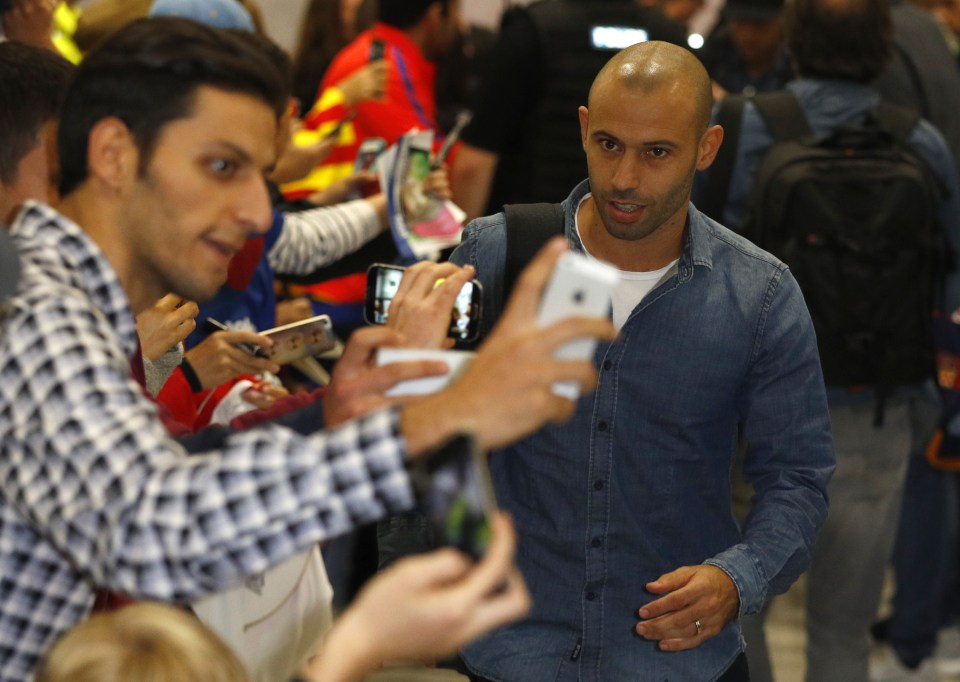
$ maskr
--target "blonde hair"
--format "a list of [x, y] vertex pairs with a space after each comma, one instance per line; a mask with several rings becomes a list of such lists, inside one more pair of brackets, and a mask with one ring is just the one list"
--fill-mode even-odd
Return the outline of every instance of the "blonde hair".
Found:
[[56, 643], [42, 661], [35, 677], [36, 682], [249, 682], [249, 678], [242, 664], [229, 647], [192, 615], [165, 605], [150, 603], [138, 603], [115, 612], [98, 614], [75, 627]]

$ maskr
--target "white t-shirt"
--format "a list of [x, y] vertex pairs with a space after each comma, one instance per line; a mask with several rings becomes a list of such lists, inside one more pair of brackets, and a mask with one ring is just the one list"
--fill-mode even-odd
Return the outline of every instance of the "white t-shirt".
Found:
[[[677, 264], [678, 259], [655, 271], [639, 272], [618, 270], [620, 277], [620, 281], [612, 293], [612, 321], [615, 327], [619, 331], [625, 323], [631, 313], [643, 299]], [[582, 198], [575, 214], [575, 226], [582, 245], [583, 239], [579, 232], [578, 218], [580, 205], [591, 195], [589, 193]], [[584, 251], [589, 257], [594, 258], [589, 252], [584, 244]]]

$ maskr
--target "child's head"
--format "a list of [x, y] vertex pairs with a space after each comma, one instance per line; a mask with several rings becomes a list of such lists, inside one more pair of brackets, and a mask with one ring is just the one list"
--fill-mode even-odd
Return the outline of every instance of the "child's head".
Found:
[[193, 615], [164, 605], [149, 603], [139, 603], [114, 612], [95, 615], [78, 625], [57, 642], [44, 658], [37, 672], [36, 682], [249, 682], [244, 667], [231, 650]]

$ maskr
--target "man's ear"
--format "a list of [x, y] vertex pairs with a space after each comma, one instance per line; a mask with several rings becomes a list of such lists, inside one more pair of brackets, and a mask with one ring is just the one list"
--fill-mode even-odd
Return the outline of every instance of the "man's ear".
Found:
[[584, 151], [586, 151], [589, 120], [589, 113], [587, 107], [581, 105], [578, 110], [581, 133], [581, 140]]
[[96, 122], [91, 129], [88, 138], [87, 160], [90, 178], [95, 178], [111, 188], [120, 189], [137, 176], [139, 165], [139, 152], [132, 134], [123, 121], [115, 117], [107, 117]]
[[715, 125], [708, 128], [702, 136], [698, 145], [697, 170], [703, 170], [709, 167], [713, 162], [718, 152], [724, 136], [722, 126]]

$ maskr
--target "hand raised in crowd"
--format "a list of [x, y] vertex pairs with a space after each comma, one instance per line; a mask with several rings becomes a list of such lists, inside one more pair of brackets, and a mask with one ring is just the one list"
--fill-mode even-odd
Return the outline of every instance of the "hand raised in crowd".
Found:
[[364, 66], [334, 85], [343, 93], [346, 105], [351, 107], [368, 100], [381, 100], [385, 94], [389, 72], [389, 63], [385, 60], [377, 60]]
[[596, 317], [569, 318], [548, 327], [540, 327], [536, 321], [541, 298], [557, 260], [569, 247], [559, 236], [548, 243], [522, 273], [499, 322], [467, 368], [449, 388], [407, 405], [400, 419], [410, 454], [415, 457], [458, 432], [467, 432], [475, 436], [479, 449], [488, 450], [505, 445], [531, 433], [546, 423], [567, 420], [575, 408], [574, 401], [555, 395], [552, 384], [565, 381], [575, 382], [582, 393], [592, 391], [597, 381], [597, 370], [591, 360], [558, 360], [554, 356], [556, 350], [571, 340], [588, 337], [612, 341], [616, 330], [609, 320]]
[[258, 375], [264, 372], [278, 373], [281, 366], [269, 359], [255, 357], [237, 345], [248, 344], [267, 350], [274, 344], [269, 338], [250, 331], [236, 330], [215, 332], [202, 342], [186, 352], [185, 356], [205, 389], [213, 388], [242, 374]]
[[452, 347], [454, 341], [446, 336], [450, 326], [450, 318], [457, 296], [465, 283], [475, 275], [473, 266], [460, 267], [452, 263], [435, 263], [423, 261], [407, 268], [391, 302], [386, 326], [398, 332], [402, 337], [402, 345], [409, 348], [425, 348], [436, 349]]
[[152, 307], [140, 313], [136, 318], [136, 325], [143, 355], [151, 361], [156, 361], [174, 346], [184, 340], [196, 327], [195, 319], [199, 312], [197, 304], [191, 301], [186, 301], [173, 293], [162, 298]]
[[441, 201], [446, 201], [452, 199], [452, 191], [449, 179], [449, 172], [445, 165], [431, 171], [424, 180], [423, 185], [423, 192]]
[[382, 347], [403, 346], [403, 339], [396, 331], [383, 327], [369, 327], [356, 330], [350, 337], [340, 358], [333, 369], [331, 381], [326, 390], [323, 401], [325, 426], [331, 427], [392, 403], [401, 402], [401, 398], [387, 398], [386, 391], [402, 381], [445, 374], [448, 370], [446, 363], [434, 361], [414, 361], [377, 366], [376, 359], [377, 350]]
[[321, 137], [309, 144], [304, 144], [297, 139], [297, 133], [302, 129], [303, 125], [299, 119], [292, 116], [282, 125], [288, 126], [288, 130], [280, 134], [287, 139], [281, 146], [280, 155], [270, 175], [270, 180], [279, 184], [297, 181], [307, 176], [314, 168], [328, 157], [337, 143], [337, 136]]
[[482, 560], [474, 565], [467, 556], [449, 548], [401, 560], [369, 582], [328, 635], [319, 655], [311, 661], [306, 678], [334, 682], [362, 679], [363, 674], [391, 661], [406, 660], [433, 661], [453, 654], [464, 644], [495, 628], [524, 616], [531, 608], [531, 600], [523, 580], [513, 564], [516, 536], [511, 521], [499, 513], [492, 521], [492, 537], [490, 545]]
[[665, 651], [677, 651], [694, 648], [720, 632], [739, 613], [739, 595], [731, 578], [719, 568], [708, 564], [682, 567], [660, 577], [646, 586], [651, 593], [664, 596], [642, 607], [638, 612], [642, 620], [636, 627], [637, 633], [645, 639], [659, 641], [659, 648]]
[[0, 17], [4, 34], [8, 40], [26, 43], [56, 51], [51, 37], [53, 29], [53, 19], [58, 0], [12, 0], [12, 7], [5, 12]]

